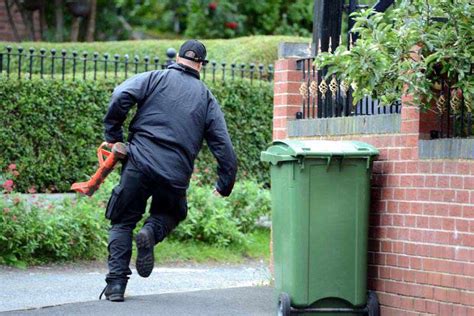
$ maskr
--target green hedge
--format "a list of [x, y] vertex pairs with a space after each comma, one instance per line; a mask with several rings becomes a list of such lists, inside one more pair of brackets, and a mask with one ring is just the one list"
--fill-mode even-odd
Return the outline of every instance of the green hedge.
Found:
[[[71, 183], [79, 180], [83, 181], [94, 172], [97, 165], [95, 149], [103, 139], [103, 127], [102, 122], [112, 90], [116, 83], [109, 81], [64, 81], [66, 82], [38, 79], [18, 81], [2, 79], [0, 85], [0, 170], [6, 171], [9, 164], [15, 163], [20, 175], [14, 177], [4, 173], [3, 178], [13, 177], [17, 191], [24, 192], [34, 186], [38, 191], [67, 192]], [[259, 154], [271, 140], [272, 110], [272, 84], [264, 82], [256, 82], [252, 85], [247, 81], [236, 80], [231, 82], [208, 84], [223, 107], [231, 136], [239, 159], [239, 178], [250, 177], [267, 182], [268, 170], [266, 165], [259, 162]], [[195, 174], [201, 182], [208, 183], [215, 180], [215, 160], [205, 147], [197, 160], [196, 167], [201, 171]]]

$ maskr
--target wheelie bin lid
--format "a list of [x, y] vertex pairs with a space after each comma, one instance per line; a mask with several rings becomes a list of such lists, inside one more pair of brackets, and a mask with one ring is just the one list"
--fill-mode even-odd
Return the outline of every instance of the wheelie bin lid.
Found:
[[275, 164], [284, 161], [298, 160], [302, 158], [319, 157], [323, 158], [336, 156], [348, 158], [352, 157], [356, 158], [361, 157], [365, 157], [370, 158], [379, 154], [379, 151], [373, 146], [364, 142], [354, 141], [338, 141], [316, 140], [291, 140], [287, 139], [273, 141], [272, 145], [265, 151], [261, 152], [261, 161], [268, 162]]

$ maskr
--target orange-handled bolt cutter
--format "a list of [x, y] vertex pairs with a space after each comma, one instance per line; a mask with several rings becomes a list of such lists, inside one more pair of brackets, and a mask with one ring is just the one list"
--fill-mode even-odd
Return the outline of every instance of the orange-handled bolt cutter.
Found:
[[[127, 155], [126, 144], [119, 142], [114, 144], [111, 151], [110, 151], [103, 148], [107, 145], [106, 141], [99, 146], [97, 150], [97, 154], [99, 162], [99, 168], [91, 178], [88, 182], [73, 183], [70, 189], [88, 196], [92, 196], [97, 189], [98, 189], [105, 179], [112, 171], [119, 160], [123, 160]], [[104, 161], [104, 156], [106, 158]]]

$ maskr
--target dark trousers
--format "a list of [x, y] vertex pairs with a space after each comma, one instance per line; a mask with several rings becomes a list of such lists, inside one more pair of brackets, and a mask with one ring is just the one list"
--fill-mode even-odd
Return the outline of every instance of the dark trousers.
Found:
[[131, 273], [129, 266], [132, 253], [132, 233], [137, 224], [141, 219], [145, 211], [148, 199], [152, 197], [149, 215], [143, 226], [154, 233], [155, 243], [161, 242], [187, 215], [187, 203], [185, 195], [177, 194], [169, 188], [153, 181], [136, 167], [128, 160], [123, 167], [120, 182], [113, 190], [107, 206], [106, 217], [111, 220], [111, 227], [109, 231], [108, 250], [108, 265], [109, 271], [106, 280], [126, 281]]

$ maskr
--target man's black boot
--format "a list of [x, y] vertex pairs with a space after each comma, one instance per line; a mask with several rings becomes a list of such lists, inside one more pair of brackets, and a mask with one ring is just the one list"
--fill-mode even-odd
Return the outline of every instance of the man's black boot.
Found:
[[138, 252], [136, 262], [136, 267], [138, 274], [142, 277], [146, 278], [152, 273], [154, 265], [154, 251], [155, 241], [153, 232], [149, 228], [143, 227], [136, 236], [135, 239]]
[[111, 281], [113, 282], [108, 282], [108, 283], [102, 292], [99, 297], [99, 301], [102, 297], [104, 294], [106, 299], [115, 302], [123, 302], [124, 300], [124, 295], [127, 283], [125, 282], [115, 282]]

